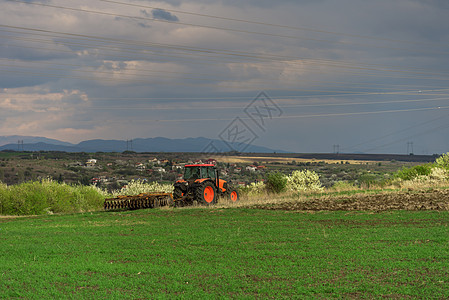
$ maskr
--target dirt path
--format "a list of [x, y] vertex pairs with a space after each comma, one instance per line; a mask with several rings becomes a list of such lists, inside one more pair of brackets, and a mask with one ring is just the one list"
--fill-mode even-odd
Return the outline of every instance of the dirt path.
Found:
[[344, 196], [328, 198], [319, 198], [307, 200], [303, 202], [287, 202], [275, 204], [259, 205], [252, 206], [255, 208], [273, 210], [306, 210], [317, 211], [321, 210], [334, 211], [338, 210], [341, 211], [374, 211], [397, 210], [430, 210], [449, 211], [449, 190], [427, 190], [425, 191], [414, 191], [374, 194], [360, 194], [349, 196]]

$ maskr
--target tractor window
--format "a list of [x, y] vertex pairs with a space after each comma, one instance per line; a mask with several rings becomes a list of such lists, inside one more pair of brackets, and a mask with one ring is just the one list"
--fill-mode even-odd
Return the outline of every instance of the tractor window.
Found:
[[214, 179], [216, 178], [216, 176], [215, 169], [211, 167], [210, 169], [209, 167], [210, 177]]
[[198, 167], [187, 167], [186, 169], [185, 167], [184, 178], [185, 180], [192, 179], [198, 179], [200, 178], [199, 169]]
[[202, 178], [205, 178], [209, 177], [207, 170], [209, 168], [205, 167], [201, 167], [201, 172]]
[[208, 169], [208, 177], [212, 179], [215, 179], [215, 172], [214, 168], [210, 167], [206, 168]]

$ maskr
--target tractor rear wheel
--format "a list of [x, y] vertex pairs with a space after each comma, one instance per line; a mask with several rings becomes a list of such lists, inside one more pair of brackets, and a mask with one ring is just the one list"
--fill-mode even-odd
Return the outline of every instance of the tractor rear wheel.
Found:
[[215, 186], [210, 182], [205, 182], [198, 186], [195, 191], [195, 197], [198, 202], [207, 205], [215, 204], [216, 200], [216, 193]]
[[239, 199], [239, 195], [236, 189], [232, 188], [230, 189], [229, 190], [229, 200], [231, 200], [231, 202], [237, 202]]

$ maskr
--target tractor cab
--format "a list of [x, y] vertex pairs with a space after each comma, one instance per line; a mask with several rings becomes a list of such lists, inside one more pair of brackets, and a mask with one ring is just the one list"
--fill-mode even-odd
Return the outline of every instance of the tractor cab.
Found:
[[199, 179], [210, 179], [214, 181], [216, 181], [216, 177], [217, 177], [215, 165], [209, 164], [199, 164], [197, 165], [187, 165], [185, 166], [184, 175], [184, 180], [189, 181], [195, 181]]

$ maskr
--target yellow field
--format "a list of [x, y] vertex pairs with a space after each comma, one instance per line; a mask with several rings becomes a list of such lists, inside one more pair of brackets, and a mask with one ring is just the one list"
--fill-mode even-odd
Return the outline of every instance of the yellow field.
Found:
[[216, 156], [212, 158], [220, 162], [229, 163], [236, 163], [251, 164], [257, 161], [259, 164], [276, 163], [281, 163], [286, 164], [293, 161], [298, 162], [314, 162], [323, 161], [328, 164], [334, 164], [344, 162], [342, 163], [357, 164], [375, 164], [381, 161], [375, 161], [353, 160], [333, 160], [319, 159], [321, 160], [315, 159], [306, 159], [290, 157], [260, 157], [254, 156], [255, 157], [228, 156]]

